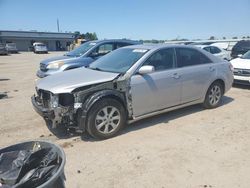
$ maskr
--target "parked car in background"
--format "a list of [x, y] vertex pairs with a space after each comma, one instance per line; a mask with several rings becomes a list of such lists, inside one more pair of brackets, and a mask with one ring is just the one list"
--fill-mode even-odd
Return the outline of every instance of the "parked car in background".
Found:
[[2, 43], [0, 43], [0, 55], [8, 55], [8, 52], [5, 45]]
[[236, 58], [239, 56], [237, 55], [242, 55], [249, 51], [250, 49], [250, 40], [243, 40], [238, 42], [233, 46], [231, 54], [232, 58]]
[[222, 49], [227, 50], [229, 49], [229, 46], [230, 42], [216, 42], [210, 45], [215, 46]]
[[48, 50], [46, 45], [42, 43], [36, 42], [34, 43], [33, 44], [33, 52], [36, 53], [48, 53]]
[[195, 47], [182, 45], [135, 45], [118, 49], [92, 63], [89, 67], [77, 69], [56, 74], [39, 80], [36, 85], [36, 95], [32, 97], [32, 101], [34, 108], [42, 117], [51, 122], [53, 128], [63, 125], [69, 128], [73, 128], [80, 132], [88, 131], [89, 134], [96, 138], [102, 139], [109, 138], [116, 135], [124, 126], [128, 122], [134, 121], [154, 115], [191, 105], [201, 103], [207, 108], [214, 108], [218, 106], [224, 93], [230, 89], [233, 81], [232, 65], [228, 62], [220, 59], [205, 51]]
[[7, 43], [6, 46], [7, 51], [10, 53], [18, 53], [18, 50], [16, 46], [16, 43]]
[[62, 56], [55, 57], [44, 60], [40, 63], [40, 70], [37, 71], [37, 76], [41, 78], [57, 73], [85, 66], [87, 66], [94, 61], [112, 51], [118, 48], [130, 45], [140, 44], [139, 43], [138, 41], [126, 40], [114, 39], [116, 40], [101, 40], [85, 42], [85, 43], [81, 45], [77, 48], [67, 53]]
[[222, 59], [230, 61], [229, 60], [231, 59], [230, 52], [227, 51], [221, 48], [211, 45], [196, 45], [196, 46], [201, 48], [209, 52], [217, 57], [221, 58]]
[[237, 58], [231, 60], [231, 62], [234, 68], [234, 83], [239, 84], [250, 85], [250, 51], [249, 51], [242, 56]]

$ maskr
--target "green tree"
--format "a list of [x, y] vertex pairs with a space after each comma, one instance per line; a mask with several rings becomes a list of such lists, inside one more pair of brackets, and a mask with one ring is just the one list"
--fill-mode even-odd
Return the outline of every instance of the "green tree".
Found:
[[80, 35], [80, 32], [79, 31], [75, 31], [74, 33], [75, 39], [78, 39]]
[[85, 39], [88, 40], [97, 40], [98, 39], [96, 33], [95, 32], [93, 33], [88, 32], [86, 33], [85, 34]]
[[208, 39], [210, 40], [214, 40], [217, 39], [213, 36], [212, 36]]

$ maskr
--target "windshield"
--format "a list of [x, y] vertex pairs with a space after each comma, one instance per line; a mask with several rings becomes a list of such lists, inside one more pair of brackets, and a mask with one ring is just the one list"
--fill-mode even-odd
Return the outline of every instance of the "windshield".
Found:
[[87, 42], [81, 45], [77, 48], [65, 54], [67, 56], [69, 56], [78, 57], [84, 54], [91, 48], [97, 44], [94, 42]]
[[250, 51], [249, 51], [243, 55], [242, 58], [243, 59], [250, 59]]
[[44, 47], [46, 46], [43, 44], [38, 44], [35, 46]]
[[106, 55], [94, 62], [88, 67], [91, 69], [92, 69], [110, 72], [120, 73], [124, 73], [137, 61], [149, 50], [143, 49], [136, 49], [126, 48], [122, 48], [117, 50], [116, 50], [107, 55]]

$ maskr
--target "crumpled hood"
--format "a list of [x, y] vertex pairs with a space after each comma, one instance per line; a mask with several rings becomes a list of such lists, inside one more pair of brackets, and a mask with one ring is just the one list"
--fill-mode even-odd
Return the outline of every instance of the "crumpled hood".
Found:
[[111, 81], [116, 78], [119, 74], [118, 73], [114, 73], [99, 71], [93, 70], [86, 68], [78, 68], [76, 69], [70, 70], [50, 76], [44, 78], [39, 80], [37, 83], [37, 89], [42, 89], [48, 91], [49, 91], [55, 94], [64, 93], [68, 93], [72, 92], [76, 88], [90, 85], [95, 84]]
[[231, 62], [234, 68], [239, 69], [250, 69], [250, 59], [247, 59], [238, 58], [231, 60]]

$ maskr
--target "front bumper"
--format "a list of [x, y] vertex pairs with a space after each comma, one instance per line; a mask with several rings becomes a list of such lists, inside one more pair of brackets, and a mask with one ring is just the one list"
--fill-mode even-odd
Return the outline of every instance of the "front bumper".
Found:
[[8, 51], [4, 51], [0, 50], [0, 54], [3, 55], [8, 55]]
[[250, 77], [244, 76], [240, 76], [234, 75], [234, 82], [235, 84], [250, 85]]
[[43, 107], [42, 105], [38, 103], [35, 96], [32, 96], [31, 99], [34, 110], [41, 116], [47, 119], [54, 119], [55, 117], [54, 111]]

